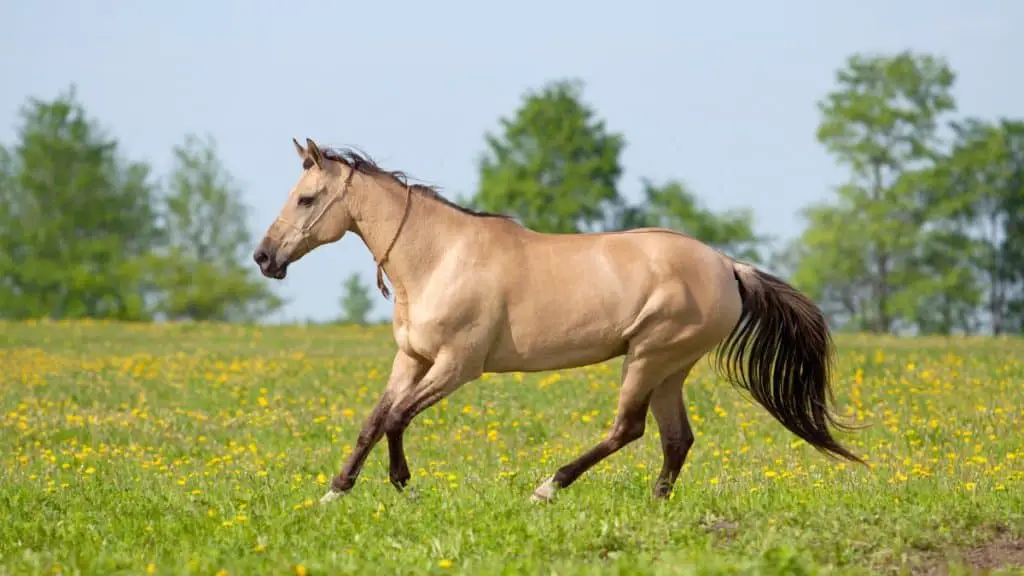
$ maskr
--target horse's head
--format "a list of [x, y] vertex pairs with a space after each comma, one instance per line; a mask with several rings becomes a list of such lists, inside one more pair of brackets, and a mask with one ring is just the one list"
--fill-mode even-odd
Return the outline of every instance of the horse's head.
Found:
[[305, 149], [293, 138], [293, 143], [302, 163], [303, 171], [298, 181], [291, 190], [277, 217], [270, 226], [252, 257], [265, 276], [277, 279], [285, 278], [288, 266], [319, 246], [339, 240], [352, 225], [352, 217], [345, 200], [354, 170], [343, 163], [327, 159], [315, 143], [307, 137]]

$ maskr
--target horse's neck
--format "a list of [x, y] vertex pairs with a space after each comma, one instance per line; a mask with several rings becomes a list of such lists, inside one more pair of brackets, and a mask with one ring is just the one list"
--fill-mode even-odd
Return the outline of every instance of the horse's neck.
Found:
[[428, 227], [432, 219], [431, 212], [438, 209], [432, 202], [398, 184], [387, 183], [373, 177], [362, 176], [357, 208], [354, 212], [353, 232], [359, 236], [373, 256], [375, 265], [383, 261], [383, 268], [391, 282], [397, 299], [404, 300], [409, 291], [421, 286], [443, 251], [438, 234], [430, 234]]

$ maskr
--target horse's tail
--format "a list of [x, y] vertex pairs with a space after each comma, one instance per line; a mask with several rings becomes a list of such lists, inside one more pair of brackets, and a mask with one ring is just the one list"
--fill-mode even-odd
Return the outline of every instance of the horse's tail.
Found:
[[742, 305], [742, 312], [738, 323], [718, 348], [718, 368], [728, 380], [750, 392], [754, 399], [789, 430], [819, 450], [860, 463], [865, 463], [833, 438], [828, 426], [847, 430], [853, 427], [838, 422], [829, 405], [834, 399], [830, 385], [831, 367], [834, 350], [826, 319], [821, 311], [811, 299], [778, 277], [739, 262], [733, 262], [734, 274], [738, 282]]

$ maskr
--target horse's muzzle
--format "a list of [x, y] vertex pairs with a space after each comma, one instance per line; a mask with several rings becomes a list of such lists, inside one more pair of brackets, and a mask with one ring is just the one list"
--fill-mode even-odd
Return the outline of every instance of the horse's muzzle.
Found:
[[286, 278], [288, 263], [282, 264], [277, 263], [276, 250], [268, 249], [261, 245], [253, 254], [253, 259], [259, 267], [262, 274], [266, 277], [280, 280]]

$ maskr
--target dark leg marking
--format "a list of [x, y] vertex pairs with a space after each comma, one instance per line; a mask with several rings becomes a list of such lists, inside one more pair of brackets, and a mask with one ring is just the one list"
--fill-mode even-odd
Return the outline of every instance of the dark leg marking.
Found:
[[630, 443], [642, 437], [645, 431], [648, 400], [619, 415], [608, 436], [591, 449], [575, 460], [563, 466], [557, 470], [553, 478], [556, 485], [560, 488], [566, 488], [576, 481], [581, 475], [598, 463]]
[[362, 426], [354, 449], [338, 474], [332, 481], [332, 489], [336, 492], [346, 492], [352, 488], [371, 450], [380, 439], [383, 434], [384, 424], [387, 414], [391, 406], [390, 392], [385, 392]]
[[400, 491], [405, 487], [411, 477], [404, 451], [404, 429], [402, 430], [395, 430], [386, 432], [386, 436], [388, 444], [389, 458], [389, 477], [390, 481], [395, 488]]
[[686, 414], [682, 388], [690, 367], [665, 380], [654, 392], [652, 397], [651, 410], [659, 427], [663, 454], [663, 463], [661, 471], [653, 487], [653, 495], [657, 498], [666, 498], [670, 495], [690, 449], [694, 442], [694, 436]]

